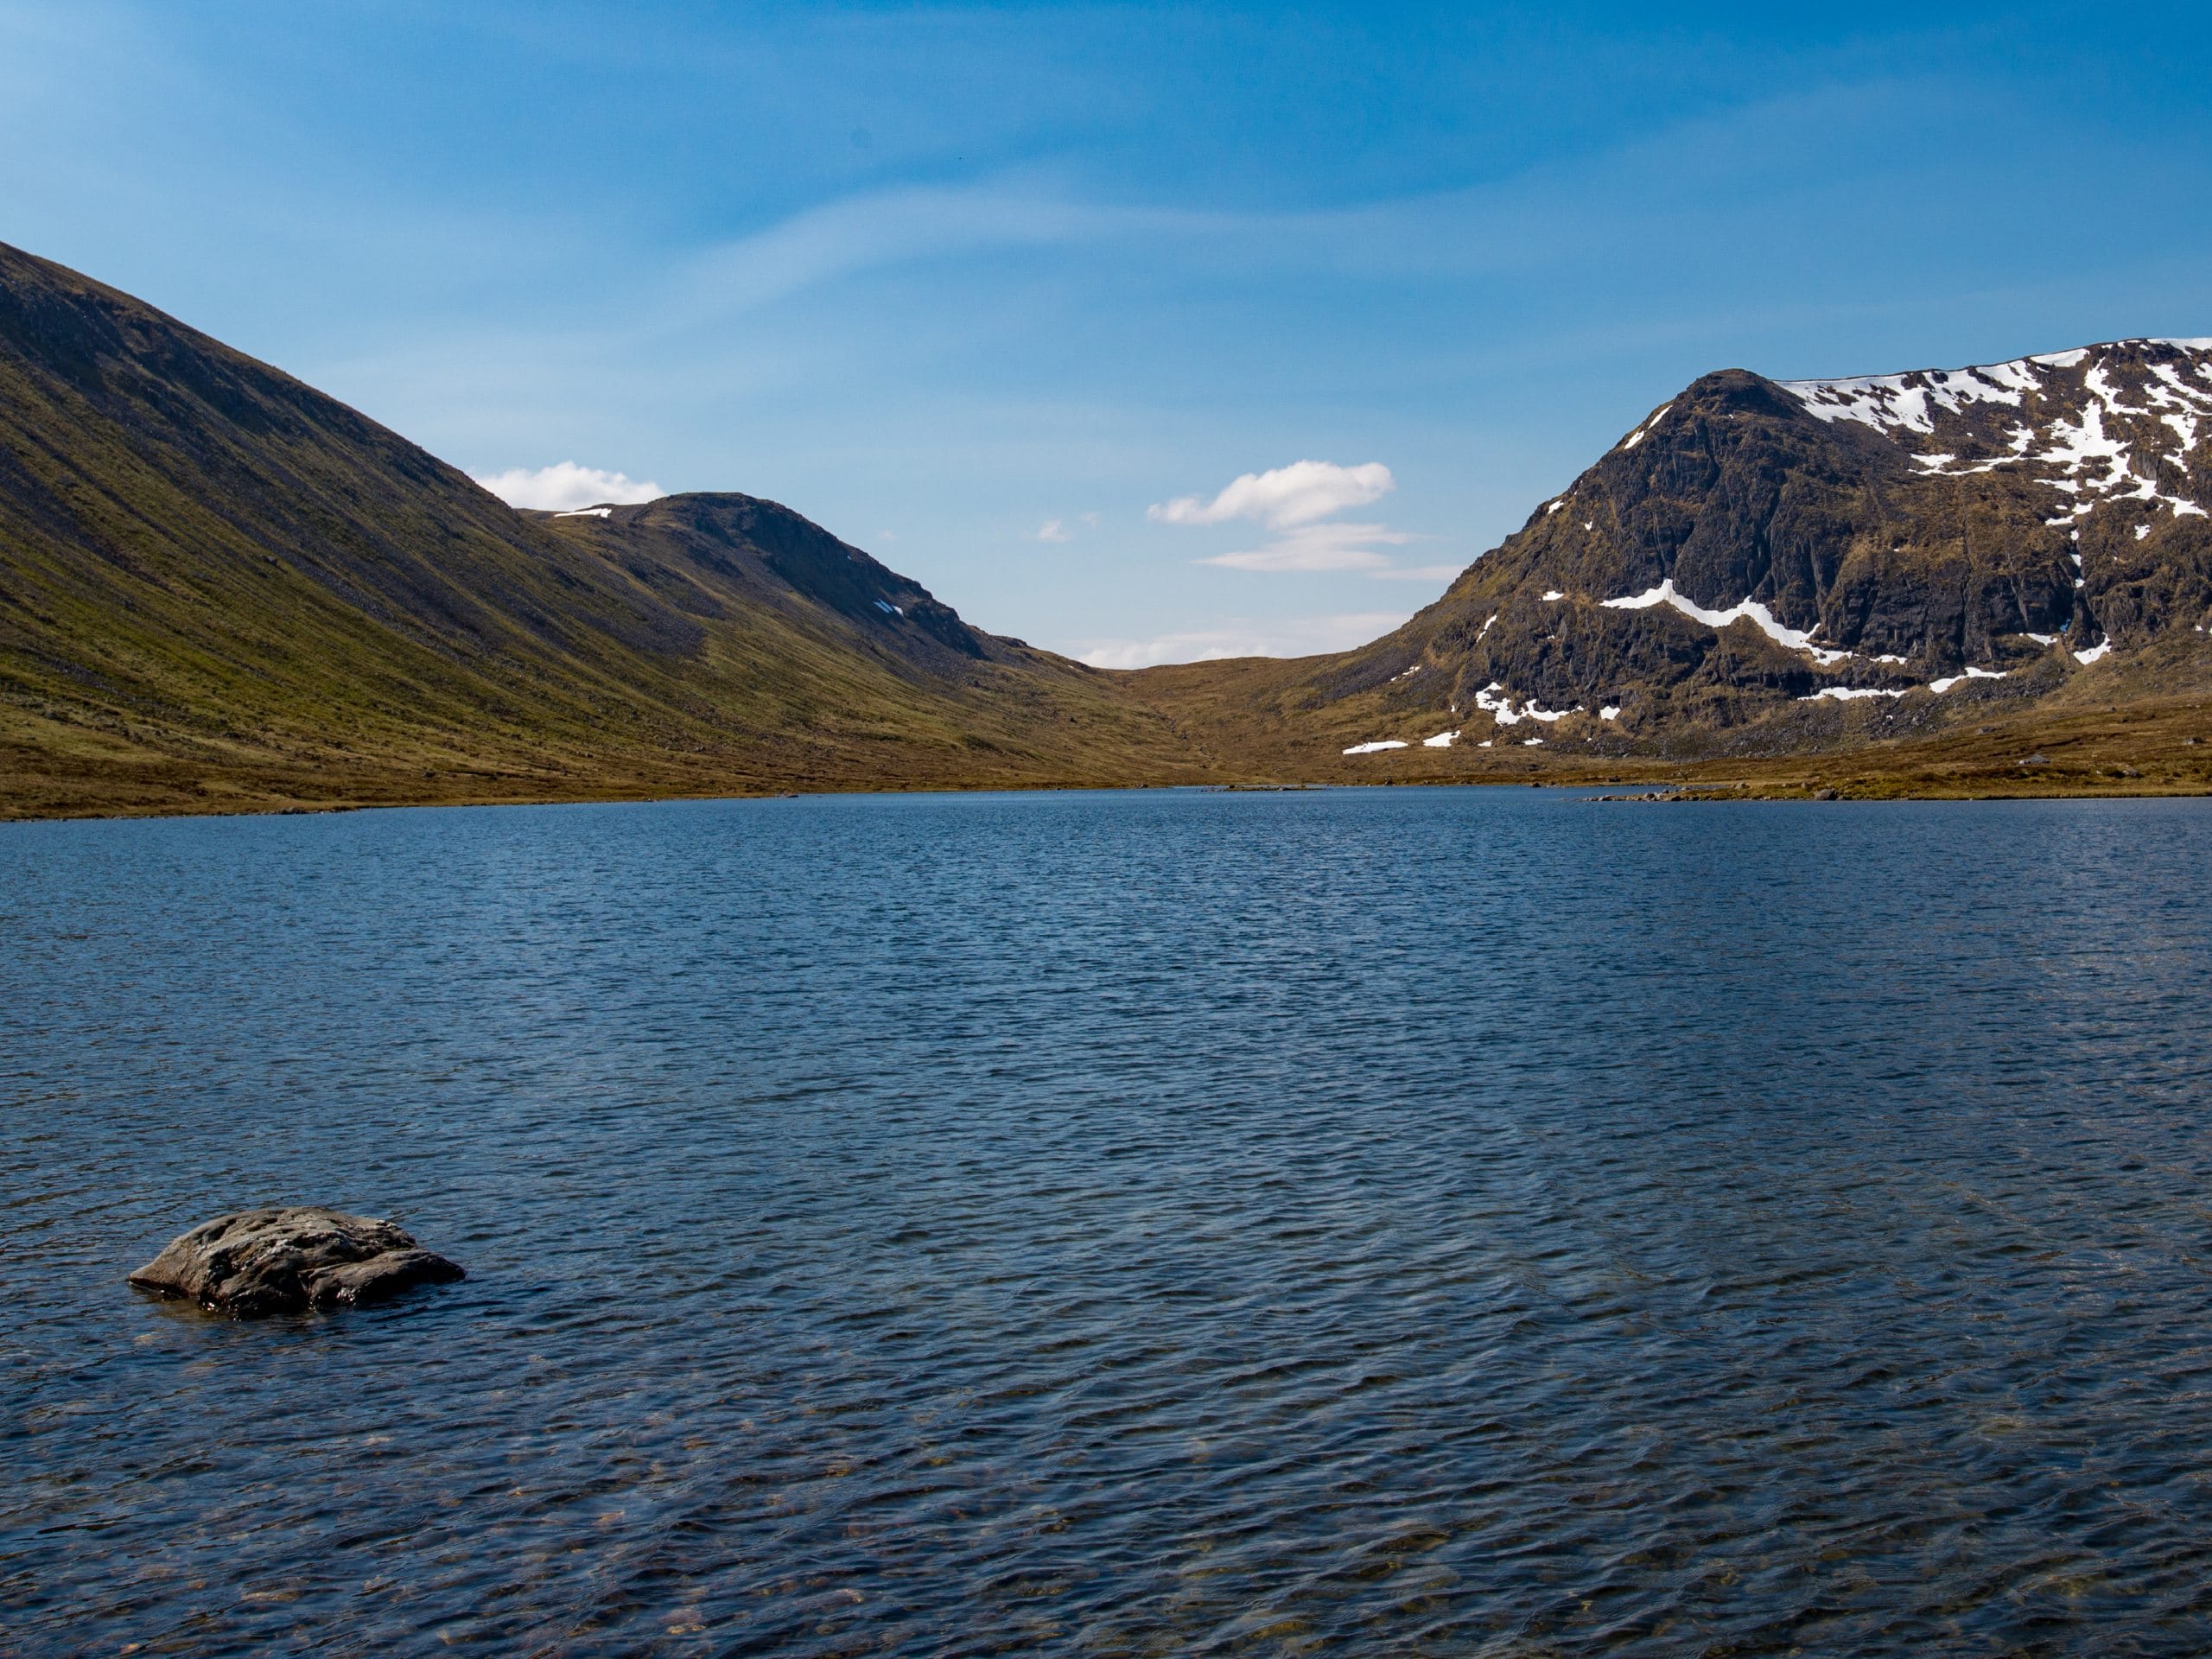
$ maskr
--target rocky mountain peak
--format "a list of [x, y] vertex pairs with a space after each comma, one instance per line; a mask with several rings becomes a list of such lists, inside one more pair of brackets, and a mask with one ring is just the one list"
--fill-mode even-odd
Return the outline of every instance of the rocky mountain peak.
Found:
[[1782, 383], [1738, 369], [1707, 374], [1642, 418], [1567, 489], [1538, 505], [1522, 529], [1473, 563], [1440, 602], [1375, 648], [1341, 684], [1348, 696], [1416, 663], [1440, 671], [1390, 681], [1400, 701], [1436, 700], [1478, 721], [1499, 710], [1617, 711], [1617, 732], [1755, 723], [1806, 703], [1885, 705], [1908, 698], [2054, 689], [2075, 672], [2212, 621], [2212, 340], [2134, 339], [1961, 369]]

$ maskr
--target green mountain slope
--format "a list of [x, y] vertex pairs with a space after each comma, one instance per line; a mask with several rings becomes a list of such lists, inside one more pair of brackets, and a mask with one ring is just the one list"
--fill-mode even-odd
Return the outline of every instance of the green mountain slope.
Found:
[[785, 509], [741, 496], [683, 496], [592, 518], [518, 513], [439, 460], [335, 401], [76, 272], [0, 245], [0, 761], [9, 810], [658, 793], [826, 786], [1072, 782], [1181, 771], [1183, 747], [1164, 718], [1129, 699], [1116, 678], [970, 628], [925, 591]]

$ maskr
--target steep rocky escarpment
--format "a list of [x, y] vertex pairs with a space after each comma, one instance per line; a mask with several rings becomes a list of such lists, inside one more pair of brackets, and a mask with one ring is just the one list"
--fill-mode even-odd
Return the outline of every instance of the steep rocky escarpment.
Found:
[[2129, 340], [1974, 369], [1783, 384], [1737, 370], [1705, 376], [1646, 419], [1406, 627], [1335, 665], [1319, 683], [1325, 698], [1388, 691], [1379, 712], [1459, 721], [1463, 741], [1491, 741], [1523, 728], [1618, 741], [1765, 723], [1784, 746], [1803, 734], [1808, 702], [1889, 704], [2008, 681], [2007, 692], [2050, 692], [2088, 667], [2177, 635], [2202, 640], [2212, 611], [2212, 341]]

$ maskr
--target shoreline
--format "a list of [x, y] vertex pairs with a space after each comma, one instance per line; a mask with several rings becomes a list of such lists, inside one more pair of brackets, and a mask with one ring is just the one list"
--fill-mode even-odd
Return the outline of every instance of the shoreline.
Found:
[[1677, 766], [1662, 778], [1433, 775], [1408, 778], [1147, 782], [1093, 781], [982, 782], [968, 785], [868, 783], [777, 790], [608, 791], [604, 792], [346, 799], [215, 806], [208, 804], [151, 803], [105, 809], [63, 805], [49, 810], [22, 810], [0, 801], [0, 831], [11, 825], [124, 821], [273, 818], [388, 811], [664, 804], [869, 796], [1169, 792], [1282, 794], [1375, 789], [1539, 789], [1559, 791], [1623, 790], [1637, 793], [1592, 797], [1593, 804], [1644, 802], [1714, 805], [1788, 803], [1814, 804], [2212, 798], [2212, 782], [2169, 782], [2137, 779], [2009, 789], [1848, 785], [1816, 778], [1766, 781], [1735, 777], [1704, 778]]

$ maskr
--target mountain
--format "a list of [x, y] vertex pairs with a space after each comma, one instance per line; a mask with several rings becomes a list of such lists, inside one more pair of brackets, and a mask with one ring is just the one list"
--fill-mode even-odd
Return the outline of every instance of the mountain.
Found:
[[1168, 719], [1131, 698], [1116, 677], [973, 628], [920, 587], [782, 506], [741, 495], [692, 495], [564, 517], [515, 512], [455, 469], [343, 404], [77, 272], [0, 245], [0, 809], [10, 812], [250, 807], [338, 802], [697, 793], [788, 788], [1059, 783], [1198, 775]]
[[693, 494], [558, 514], [514, 511], [454, 468], [354, 410], [112, 289], [0, 244], [0, 817], [433, 802], [615, 798], [828, 789], [1214, 783], [1659, 779], [1871, 794], [2212, 788], [2212, 342], [2135, 340], [1961, 371], [1783, 384], [1736, 370], [1707, 376], [1659, 408], [1402, 628], [1351, 652], [1105, 672], [976, 628], [922, 588], [782, 505], [739, 494]]
[[1991, 365], [1848, 379], [1777, 382], [1736, 369], [1707, 375], [1642, 419], [1599, 461], [1456, 580], [1440, 601], [1384, 639], [1259, 690], [1277, 717], [1357, 709], [1353, 731], [1371, 744], [1522, 747], [1534, 738], [1598, 754], [1783, 754], [1934, 730], [2034, 701], [2177, 696], [2200, 703], [2212, 670], [2212, 340], [2131, 340]]

